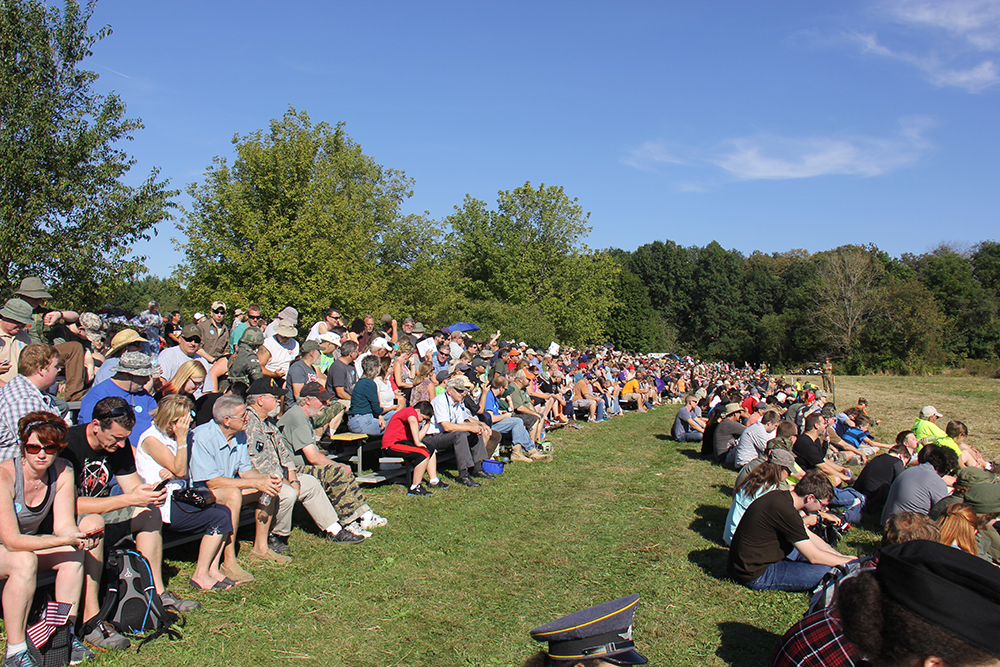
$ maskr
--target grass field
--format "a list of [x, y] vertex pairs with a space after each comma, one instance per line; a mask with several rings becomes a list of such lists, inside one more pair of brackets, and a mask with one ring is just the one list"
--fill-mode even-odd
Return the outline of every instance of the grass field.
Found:
[[[635, 622], [636, 643], [653, 665], [764, 665], [779, 636], [803, 614], [806, 594], [752, 592], [725, 579], [726, 550], [721, 544], [721, 529], [729, 505], [734, 474], [700, 460], [693, 445], [667, 440], [676, 408], [672, 406], [556, 434], [556, 462], [510, 465], [501, 477], [476, 490], [454, 486], [429, 498], [406, 498], [401, 486], [371, 489], [369, 502], [391, 522], [363, 544], [329, 546], [298, 527], [291, 538], [294, 562], [286, 567], [254, 568], [258, 581], [222, 594], [194, 593], [184, 590], [196, 554], [177, 551], [167, 554], [172, 589], [202, 601], [204, 608], [188, 615], [183, 641], [157, 640], [140, 650], [101, 656], [101, 664], [174, 666], [329, 665], [373, 666], [518, 665], [538, 647], [526, 634], [529, 629], [580, 608], [634, 592], [642, 595]], [[999, 426], [991, 411], [1000, 401], [1000, 381], [963, 378], [841, 378], [837, 389], [845, 406], [863, 394], [882, 423], [878, 436], [886, 438], [911, 425], [920, 406], [931, 402], [948, 417], [963, 418], [974, 438], [994, 456]], [[870, 554], [878, 538], [866, 530], [854, 529], [841, 544], [844, 552]], [[298, 516], [297, 526], [306, 526], [309, 519]]]

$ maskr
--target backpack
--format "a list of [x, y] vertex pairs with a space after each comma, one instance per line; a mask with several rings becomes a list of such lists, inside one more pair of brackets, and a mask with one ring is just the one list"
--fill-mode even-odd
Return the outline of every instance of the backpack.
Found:
[[[171, 639], [181, 639], [181, 633], [170, 627], [181, 618], [176, 612], [166, 609], [153, 583], [151, 568], [147, 559], [136, 550], [128, 548], [116, 548], [107, 553], [104, 572], [105, 596], [100, 611], [85, 625], [84, 634], [88, 633], [102, 621], [108, 621], [123, 635], [144, 635], [136, 652], [143, 644], [165, 634]], [[178, 626], [185, 626], [182, 619]]]

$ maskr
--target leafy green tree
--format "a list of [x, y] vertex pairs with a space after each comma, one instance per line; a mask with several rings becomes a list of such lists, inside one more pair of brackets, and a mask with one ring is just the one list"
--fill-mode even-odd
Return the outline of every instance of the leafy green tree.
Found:
[[689, 335], [703, 355], [710, 359], [741, 360], [748, 358], [753, 346], [752, 336], [755, 324], [742, 298], [741, 282], [743, 277], [745, 260], [742, 254], [735, 250], [725, 250], [718, 242], [714, 241], [697, 252], [692, 273], [693, 293], [698, 296], [697, 302], [692, 304], [689, 330], [682, 329], [682, 335]]
[[555, 327], [560, 340], [571, 343], [598, 342], [603, 336], [603, 322], [612, 302], [609, 292], [618, 268], [614, 261], [602, 253], [591, 253], [583, 241], [589, 232], [588, 217], [576, 199], [569, 198], [561, 187], [532, 186], [530, 182], [511, 191], [499, 191], [495, 210], [490, 210], [486, 203], [469, 196], [446, 221], [451, 226], [454, 255], [462, 269], [461, 289], [469, 298], [515, 305], [536, 304]]
[[993, 241], [986, 241], [979, 244], [975, 249], [971, 257], [974, 277], [984, 289], [990, 290], [995, 296], [1000, 296], [1000, 243]]
[[[272, 120], [267, 131], [260, 130], [234, 139], [236, 154], [231, 167], [226, 158], [216, 157], [203, 182], [188, 186], [194, 204], [178, 227], [188, 239], [180, 244], [187, 260], [177, 273], [194, 307], [203, 308], [217, 298], [233, 304], [258, 303], [269, 314], [291, 304], [300, 311], [300, 321], [318, 317], [332, 304], [353, 314], [389, 310], [393, 307], [421, 308], [413, 289], [399, 289], [409, 281], [427, 280], [440, 249], [440, 230], [420, 216], [402, 216], [400, 206], [412, 193], [412, 182], [403, 172], [378, 165], [346, 132], [343, 125], [313, 124], [306, 113], [290, 108], [282, 118]], [[434, 278], [432, 294], [441, 292], [441, 280]]]
[[872, 317], [868, 319], [859, 336], [857, 346], [845, 362], [850, 371], [886, 370], [907, 373], [922, 373], [940, 366], [945, 360], [942, 335], [946, 321], [929, 290], [914, 276], [907, 279], [889, 277], [879, 291], [879, 299]]
[[638, 277], [629, 270], [625, 269], [619, 273], [615, 292], [615, 304], [609, 311], [605, 327], [609, 341], [613, 343], [617, 349], [638, 352], [670, 351], [659, 347], [665, 343], [662, 318], [652, 306], [647, 290]]
[[183, 291], [173, 278], [164, 278], [148, 275], [139, 280], [128, 283], [109, 301], [108, 305], [136, 315], [146, 309], [150, 300], [156, 300], [159, 304], [161, 313], [165, 313], [180, 309], [183, 302]]
[[814, 302], [814, 330], [831, 351], [840, 356], [850, 355], [867, 320], [875, 312], [879, 302], [879, 291], [884, 268], [877, 258], [878, 250], [873, 246], [867, 248], [847, 245], [814, 256], [817, 269], [817, 278], [811, 286]]
[[628, 260], [624, 265], [635, 274], [647, 288], [652, 306], [664, 316], [668, 322], [679, 328], [687, 325], [690, 317], [690, 311], [697, 299], [692, 279], [694, 250], [682, 247], [669, 240], [665, 242], [657, 241], [641, 246], [628, 256]]
[[155, 169], [140, 186], [127, 186], [121, 181], [136, 163], [120, 146], [143, 126], [140, 120], [126, 118], [124, 102], [116, 95], [99, 96], [92, 88], [98, 74], [79, 67], [95, 43], [112, 33], [109, 26], [91, 34], [87, 24], [93, 10], [93, 2], [82, 10], [75, 0], [68, 0], [62, 12], [36, 0], [4, 0], [0, 5], [0, 241], [0, 286], [9, 294], [25, 275], [37, 275], [50, 282], [58, 301], [80, 309], [97, 307], [143, 270], [144, 257], [129, 257], [132, 244], [155, 233], [154, 225], [167, 218], [174, 191], [168, 190]]

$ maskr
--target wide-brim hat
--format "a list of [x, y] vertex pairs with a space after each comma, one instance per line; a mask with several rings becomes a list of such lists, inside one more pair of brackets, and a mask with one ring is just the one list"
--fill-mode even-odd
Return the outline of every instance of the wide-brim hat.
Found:
[[341, 343], [341, 337], [337, 333], [329, 331], [319, 336], [320, 341], [332, 344], [339, 346]]
[[19, 289], [14, 293], [31, 298], [47, 299], [53, 296], [48, 292], [44, 283], [38, 277], [27, 277], [22, 280]]
[[124, 373], [137, 376], [149, 377], [158, 374], [152, 363], [150, 355], [139, 352], [126, 352], [121, 356], [118, 364], [115, 368], [115, 373]]
[[281, 320], [274, 330], [275, 334], [291, 338], [296, 337], [298, 333], [296, 328], [287, 320]]
[[415, 322], [413, 329], [413, 333], [426, 333], [427, 330], [424, 324], [420, 322]]
[[32, 307], [26, 302], [21, 299], [13, 298], [8, 300], [0, 310], [0, 316], [26, 326], [32, 325], [34, 321]]
[[132, 329], [128, 328], [120, 331], [112, 338], [107, 356], [113, 356], [118, 351], [130, 344], [140, 342], [144, 343], [149, 341]]

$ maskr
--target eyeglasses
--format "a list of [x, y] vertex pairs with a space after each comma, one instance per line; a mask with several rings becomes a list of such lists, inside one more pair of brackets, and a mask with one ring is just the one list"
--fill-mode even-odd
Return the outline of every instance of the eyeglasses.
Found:
[[201, 344], [201, 341], [200, 337], [195, 336], [197, 337], [188, 338], [184, 338], [182, 337], [185, 341], [190, 342], [197, 344]]
[[339, 314], [335, 314], [330, 316], [333, 319], [341, 319], [341, 315]]
[[218, 308], [213, 310], [212, 311], [212, 312], [217, 314], [226, 312], [226, 309], [222, 308]]
[[248, 320], [260, 320], [264, 319], [262, 315], [248, 315]]

